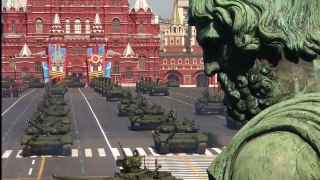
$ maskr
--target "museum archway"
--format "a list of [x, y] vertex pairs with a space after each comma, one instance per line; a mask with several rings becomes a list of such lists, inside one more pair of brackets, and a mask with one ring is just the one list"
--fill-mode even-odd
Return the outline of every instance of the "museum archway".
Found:
[[196, 86], [199, 87], [207, 87], [209, 86], [208, 77], [204, 74], [200, 73], [202, 74], [197, 75], [196, 80]]

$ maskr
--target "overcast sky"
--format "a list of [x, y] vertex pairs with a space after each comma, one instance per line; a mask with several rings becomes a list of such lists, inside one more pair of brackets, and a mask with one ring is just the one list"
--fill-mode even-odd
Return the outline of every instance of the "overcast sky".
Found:
[[[151, 7], [152, 10], [154, 15], [159, 15], [164, 18], [171, 18], [171, 14], [174, 0], [146, 0], [147, 4]], [[133, 6], [136, 1], [137, 0], [128, 0], [131, 8]], [[2, 8], [4, 6], [7, 0], [1, 0], [2, 4]], [[20, 0], [25, 3], [28, 0]]]

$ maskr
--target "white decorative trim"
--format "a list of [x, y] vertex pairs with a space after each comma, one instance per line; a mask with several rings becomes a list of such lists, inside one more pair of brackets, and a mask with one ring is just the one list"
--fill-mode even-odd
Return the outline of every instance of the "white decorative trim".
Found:
[[196, 85], [180, 85], [180, 87], [196, 87]]

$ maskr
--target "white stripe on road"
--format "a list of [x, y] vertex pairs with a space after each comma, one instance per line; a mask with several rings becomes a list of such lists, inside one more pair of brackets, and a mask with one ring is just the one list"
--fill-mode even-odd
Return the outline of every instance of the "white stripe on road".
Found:
[[90, 149], [85, 149], [85, 156], [88, 157], [92, 157], [92, 150]]
[[98, 152], [100, 157], [105, 157], [106, 155], [104, 148], [98, 148]]
[[33, 168], [30, 168], [29, 171], [28, 175], [31, 175], [32, 173]]
[[136, 148], [140, 155], [143, 156], [147, 155], [143, 149], [144, 148]]
[[154, 148], [148, 147], [149, 151], [151, 152], [153, 156], [159, 156], [159, 154], [155, 153], [153, 149]]
[[125, 153], [126, 153], [127, 156], [133, 156], [133, 155], [130, 148], [123, 148]]
[[117, 156], [121, 156], [117, 148], [112, 148], [111, 151], [113, 155], [117, 157]]
[[35, 160], [33, 160], [32, 163], [33, 165], [35, 162]]
[[29, 94], [36, 90], [37, 89], [34, 89], [28, 93], [24, 95], [11, 105], [7, 110], [2, 113], [2, 116], [9, 110], [17, 103], [24, 97]]
[[213, 155], [210, 151], [206, 149], [205, 154], [208, 155]]
[[12, 151], [13, 150], [6, 150], [2, 156], [2, 158], [7, 158], [11, 155]]
[[79, 156], [78, 149], [72, 149], [72, 155], [70, 156], [74, 157], [78, 157]]
[[219, 148], [211, 148], [219, 154], [222, 152]]
[[[109, 147], [110, 150], [112, 150], [112, 149], [111, 145], [104, 132], [107, 132], [103, 130], [100, 124], [98, 119], [93, 110], [86, 97], [82, 92], [79, 87], [78, 89], [81, 94], [82, 94], [85, 99], [85, 100], [87, 103], [97, 123], [104, 138], [106, 142]], [[113, 155], [115, 160], [117, 159], [114, 153]]]
[[22, 150], [19, 150], [16, 156], [16, 158], [22, 158]]

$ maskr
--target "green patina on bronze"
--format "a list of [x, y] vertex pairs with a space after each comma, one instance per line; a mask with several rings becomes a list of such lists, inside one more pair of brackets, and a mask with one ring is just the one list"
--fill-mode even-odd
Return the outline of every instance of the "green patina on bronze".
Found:
[[319, 145], [320, 141], [320, 73], [319, 63], [320, 55], [320, 1], [308, 0], [299, 1], [283, 0], [270, 0], [266, 1], [254, 0], [192, 0], [189, 11], [189, 24], [196, 27], [198, 44], [202, 47], [205, 66], [205, 72], [209, 77], [218, 73], [218, 80], [225, 93], [224, 103], [227, 107], [227, 114], [237, 121], [247, 123], [238, 133], [222, 154], [216, 159], [208, 169], [209, 179], [320, 179]]

